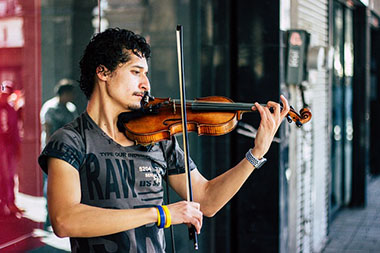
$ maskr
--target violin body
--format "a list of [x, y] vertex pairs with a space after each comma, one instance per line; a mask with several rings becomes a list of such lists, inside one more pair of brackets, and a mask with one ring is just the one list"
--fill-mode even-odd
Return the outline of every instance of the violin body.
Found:
[[[170, 98], [156, 98], [155, 100], [147, 105], [147, 108], [156, 108], [150, 111], [145, 112], [143, 116], [139, 117], [138, 116], [130, 120], [124, 120], [125, 135], [130, 139], [135, 141], [136, 144], [150, 144], [164, 140], [168, 140], [172, 136], [182, 132], [181, 108], [178, 99], [177, 101]], [[187, 111], [187, 127], [189, 132], [195, 132], [199, 135], [219, 136], [231, 132], [236, 126], [241, 117], [242, 112], [238, 111], [201, 111], [192, 109], [191, 103], [188, 103], [186, 107]], [[233, 103], [230, 99], [224, 97], [215, 96], [211, 97], [200, 98], [193, 101], [194, 102], [211, 102]]]
[[[128, 139], [133, 140], [137, 144], [147, 145], [164, 140], [168, 140], [172, 136], [182, 132], [183, 130], [181, 115], [181, 106], [179, 100], [168, 98], [156, 98], [149, 100], [142, 98], [141, 110], [123, 113], [119, 115], [118, 124], [119, 130], [125, 134]], [[217, 136], [226, 134], [230, 132], [235, 128], [243, 113], [248, 112], [256, 111], [254, 104], [242, 103], [234, 103], [231, 99], [220, 96], [210, 96], [193, 100], [186, 101], [187, 121], [187, 130], [191, 132], [195, 132], [199, 135]], [[292, 109], [288, 112], [288, 122], [295, 121], [298, 127], [307, 122], [311, 119], [311, 113], [306, 107], [300, 111], [300, 115]]]

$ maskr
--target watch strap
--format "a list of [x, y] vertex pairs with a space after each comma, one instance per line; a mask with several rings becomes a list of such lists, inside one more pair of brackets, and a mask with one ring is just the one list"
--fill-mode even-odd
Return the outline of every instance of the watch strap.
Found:
[[267, 159], [263, 157], [262, 159], [259, 159], [254, 156], [251, 151], [253, 150], [251, 149], [249, 149], [245, 156], [248, 161], [257, 169], [259, 169], [267, 160]]

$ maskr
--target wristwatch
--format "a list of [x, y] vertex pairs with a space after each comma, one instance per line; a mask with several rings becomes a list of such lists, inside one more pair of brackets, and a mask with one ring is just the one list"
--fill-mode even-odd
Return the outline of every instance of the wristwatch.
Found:
[[253, 157], [251, 150], [252, 152], [252, 149], [248, 149], [250, 150], [246, 153], [246, 159], [257, 169], [259, 169], [267, 160], [267, 159], [263, 157], [262, 159], [257, 159], [254, 155]]

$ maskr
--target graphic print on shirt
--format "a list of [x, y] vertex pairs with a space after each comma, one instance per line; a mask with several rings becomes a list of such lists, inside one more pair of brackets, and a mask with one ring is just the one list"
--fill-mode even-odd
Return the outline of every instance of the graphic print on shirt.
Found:
[[136, 157], [136, 154], [104, 152], [100, 152], [98, 156], [92, 153], [86, 155], [86, 163], [84, 167], [85, 171], [87, 186], [87, 192], [90, 200], [104, 200], [117, 199], [138, 198], [138, 194], [144, 195], [155, 194], [155, 197], [146, 198], [142, 198], [141, 201], [162, 200], [162, 176], [164, 173], [164, 169], [155, 162], [147, 159], [143, 160], [139, 159], [131, 160], [124, 158], [118, 158], [121, 156], [126, 157], [131, 156]]
[[[162, 204], [163, 196], [162, 177], [165, 171], [162, 167], [148, 156], [130, 152], [98, 152], [97, 155], [93, 153], [87, 154], [83, 168], [83, 172], [81, 181], [85, 182], [82, 187], [83, 196], [82, 200], [91, 204], [93, 203], [104, 208], [127, 209], [150, 207]], [[163, 232], [154, 224], [149, 224], [132, 230], [103, 237], [88, 241], [90, 251], [99, 252], [125, 252], [121, 249], [126, 249], [137, 247], [137, 252], [160, 252], [160, 247], [163, 243]], [[86, 184], [87, 189], [83, 188]]]

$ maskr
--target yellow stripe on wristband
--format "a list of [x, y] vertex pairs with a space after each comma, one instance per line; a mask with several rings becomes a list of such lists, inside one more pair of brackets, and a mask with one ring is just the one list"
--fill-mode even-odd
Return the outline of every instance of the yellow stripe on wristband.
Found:
[[160, 214], [159, 210], [156, 206], [158, 220], [157, 223], [158, 228], [159, 227], [161, 223]]
[[163, 205], [162, 206], [162, 207], [165, 213], [166, 218], [166, 222], [164, 228], [166, 228], [170, 227], [171, 223], [171, 215], [169, 210], [167, 206]]

